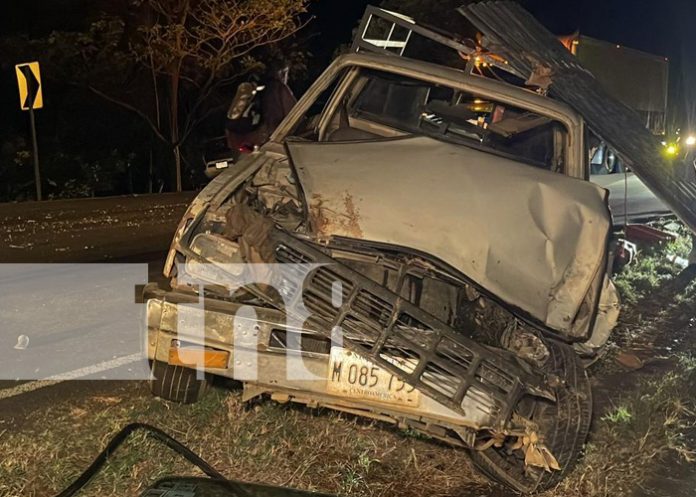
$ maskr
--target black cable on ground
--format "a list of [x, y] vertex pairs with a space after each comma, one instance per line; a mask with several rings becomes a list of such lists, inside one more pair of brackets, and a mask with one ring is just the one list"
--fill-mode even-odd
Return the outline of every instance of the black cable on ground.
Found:
[[234, 490], [242, 495], [248, 494], [241, 486], [227, 479], [207, 462], [185, 446], [161, 430], [150, 425], [139, 423], [133, 423], [126, 426], [113, 437], [101, 453], [97, 456], [86, 470], [68, 487], [55, 497], [72, 497], [85, 486], [102, 468], [118, 447], [122, 445], [131, 434], [139, 430], [145, 431], [148, 436], [164, 444], [169, 448], [182, 456], [205, 473], [210, 478], [224, 482]]

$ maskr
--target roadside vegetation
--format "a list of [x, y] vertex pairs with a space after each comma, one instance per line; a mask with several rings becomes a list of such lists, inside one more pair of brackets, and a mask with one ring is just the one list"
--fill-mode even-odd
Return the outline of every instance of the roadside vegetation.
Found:
[[[252, 74], [270, 75], [275, 66], [293, 65], [294, 82], [300, 84], [308, 51], [301, 39], [292, 37], [308, 24], [307, 0], [257, 0], [250, 2], [235, 0], [135, 0], [128, 2], [67, 2], [43, 6], [41, 19], [36, 19], [33, 28], [0, 33], [0, 67], [4, 70], [21, 61], [40, 60], [46, 105], [38, 114], [41, 167], [46, 198], [70, 198], [195, 189], [205, 183], [200, 156], [207, 141], [224, 134], [225, 113], [237, 86]], [[13, 102], [0, 116], [0, 202], [34, 199], [33, 161], [25, 117]]]
[[641, 249], [635, 262], [620, 272], [615, 279], [615, 283], [620, 291], [623, 303], [630, 305], [629, 310], [633, 309], [642, 300], [650, 296], [664, 284], [672, 279], [680, 272], [681, 268], [674, 260], [679, 259], [686, 260], [691, 250], [691, 241], [686, 228], [679, 224], [673, 223], [668, 227], [679, 237], [674, 241], [661, 245], [651, 246]]
[[[240, 390], [219, 384], [198, 405], [182, 406], [151, 398], [144, 383], [127, 383], [103, 393], [58, 400], [48, 409], [32, 412], [21, 419], [0, 418], [0, 496], [51, 496], [66, 486], [86, 467], [114, 433], [132, 421], [146, 422], [162, 428], [194, 450], [229, 478], [356, 496], [417, 496], [508, 495], [505, 489], [494, 485], [471, 466], [466, 453], [396, 427], [336, 413], [264, 401], [242, 404]], [[650, 483], [666, 466], [672, 472], [696, 460], [694, 439], [696, 418], [696, 355], [690, 351], [695, 342], [691, 335], [695, 330], [696, 282], [675, 296], [663, 290], [673, 281], [673, 266], [664, 262], [666, 253], [677, 249], [673, 245], [641, 254], [641, 260], [618, 277], [623, 292], [632, 291], [609, 354], [589, 370], [597, 386], [595, 422], [584, 457], [566, 480], [543, 496], [593, 497], [628, 494]], [[135, 495], [148, 483], [166, 474], [196, 474], [190, 465], [161, 445], [140, 435], [121, 448], [106, 470], [91, 483], [84, 495]], [[634, 363], [619, 360], [622, 353], [637, 357]], [[682, 250], [688, 248], [688, 242], [680, 240]]]
[[[129, 391], [125, 386], [110, 396], [97, 396], [78, 402], [66, 402], [30, 415], [21, 429], [4, 431], [0, 426], [0, 496], [49, 496], [67, 486], [103, 447], [110, 436], [127, 423], [137, 420], [159, 426], [197, 452], [228, 477], [241, 480], [353, 495], [461, 495], [463, 489], [478, 485], [487, 489], [487, 480], [472, 471], [466, 454], [417, 437], [403, 436], [399, 430], [326, 411], [317, 413], [308, 409], [265, 402], [253, 405], [242, 404], [240, 392], [214, 388], [199, 404], [183, 406], [153, 399], [143, 384]], [[143, 485], [167, 474], [197, 474], [190, 465], [158, 443], [137, 435], [119, 451], [109, 466], [88, 488], [85, 495], [136, 495]]]
[[577, 469], [555, 489], [544, 494], [549, 496], [560, 495], [567, 497], [618, 495], [630, 495], [638, 489], [645, 488], [659, 491], [654, 495], [690, 495], [684, 486], [680, 488], [681, 493], [673, 493], [661, 483], [651, 483], [654, 477], [671, 475], [675, 472], [693, 475], [694, 468], [689, 469], [682, 466], [696, 462], [696, 447], [693, 442], [696, 431], [696, 406], [694, 400], [696, 393], [696, 361], [692, 355], [681, 353], [671, 358], [673, 362], [671, 369], [664, 368], [663, 374], [647, 376], [639, 380], [637, 384], [614, 399], [603, 413], [599, 413], [583, 459]]
[[[589, 370], [599, 389], [595, 393], [600, 410], [595, 412], [595, 420], [584, 458], [571, 476], [549, 495], [581, 496], [628, 495], [644, 487], [650, 490], [656, 476], [674, 471], [688, 472], [679, 466], [696, 462], [696, 356], [693, 351], [696, 340], [692, 335], [696, 329], [696, 281], [677, 282], [681, 268], [673, 262], [675, 256], [686, 259], [691, 249], [691, 241], [685, 229], [679, 227], [676, 231], [679, 236], [676, 241], [642, 250], [634, 264], [625, 268], [615, 279], [624, 303], [620, 322], [612, 337], [606, 356]], [[663, 495], [672, 493], [661, 485], [656, 488]]]

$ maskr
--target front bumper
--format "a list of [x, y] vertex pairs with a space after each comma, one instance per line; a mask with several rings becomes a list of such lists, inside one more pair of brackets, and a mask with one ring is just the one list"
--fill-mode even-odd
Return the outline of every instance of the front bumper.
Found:
[[[287, 329], [283, 312], [272, 309], [207, 298], [200, 298], [195, 294], [176, 291], [165, 291], [155, 286], [147, 286], [144, 295], [147, 307], [148, 341], [148, 358], [170, 364], [176, 348], [195, 346], [209, 351], [229, 353], [225, 367], [206, 367], [203, 360], [186, 366], [200, 369], [207, 373], [243, 381], [246, 399], [266, 392], [279, 401], [294, 401], [314, 406], [322, 406], [409, 426], [414, 423], [430, 425], [442, 430], [453, 430], [458, 433], [486, 428], [490, 423], [490, 416], [472, 401], [465, 401], [462, 406], [467, 414], [463, 416], [425, 395], [420, 395], [420, 406], [415, 407], [340, 396], [329, 391], [328, 383], [331, 343], [324, 336], [310, 330]], [[288, 378], [288, 364], [292, 361], [300, 361], [303, 368], [312, 378]], [[295, 340], [287, 339], [293, 333], [300, 338]]]

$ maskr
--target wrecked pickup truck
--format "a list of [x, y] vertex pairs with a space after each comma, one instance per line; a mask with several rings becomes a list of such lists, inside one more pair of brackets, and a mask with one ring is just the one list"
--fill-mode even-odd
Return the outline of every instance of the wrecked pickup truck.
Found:
[[[469, 450], [475, 463], [489, 476], [520, 492], [532, 492], [559, 482], [578, 458], [589, 430], [592, 408], [591, 389], [583, 364], [599, 354], [618, 318], [619, 298], [609, 277], [611, 220], [606, 191], [588, 182], [585, 118], [569, 105], [533, 89], [462, 70], [404, 57], [405, 46], [413, 33], [472, 57], [471, 47], [414, 23], [411, 19], [369, 7], [352, 54], [339, 57], [310, 88], [263, 147], [214, 179], [195, 199], [179, 225], [163, 272], [171, 279], [171, 291], [147, 286], [148, 354], [153, 363], [152, 393], [181, 403], [197, 401], [212, 374], [242, 381], [245, 400], [266, 394], [278, 401], [326, 407], [397, 424]], [[370, 34], [370, 24], [378, 20], [394, 24], [379, 41]]]

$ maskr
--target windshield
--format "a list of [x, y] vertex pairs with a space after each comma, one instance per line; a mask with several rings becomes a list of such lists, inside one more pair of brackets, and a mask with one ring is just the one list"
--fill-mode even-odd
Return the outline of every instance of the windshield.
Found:
[[[346, 91], [339, 96], [337, 105], [331, 109], [326, 106], [319, 112], [314, 106], [316, 114], [332, 112], [324, 132], [307, 125], [295, 131], [295, 136], [318, 141], [361, 141], [408, 135], [424, 135], [443, 140], [471, 146], [500, 154], [552, 171], [562, 172], [564, 168], [566, 131], [561, 123], [535, 113], [450, 87], [404, 76], [372, 70], [361, 70]], [[307, 115], [304, 123], [316, 126], [321, 115]]]
[[566, 137], [561, 124], [543, 116], [452, 88], [406, 77], [371, 71], [366, 71], [356, 84], [359, 91], [348, 109], [348, 115], [357, 124], [361, 121], [372, 121], [413, 134], [422, 134], [484, 147], [551, 170], [561, 170], [563, 153], [561, 140]]

